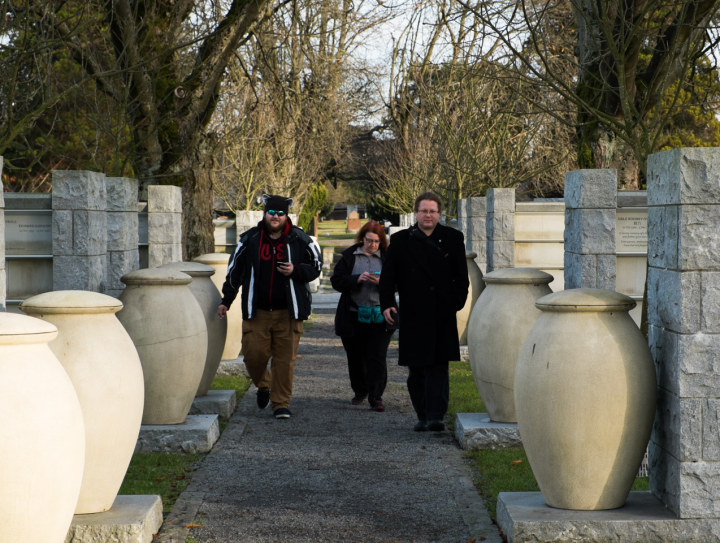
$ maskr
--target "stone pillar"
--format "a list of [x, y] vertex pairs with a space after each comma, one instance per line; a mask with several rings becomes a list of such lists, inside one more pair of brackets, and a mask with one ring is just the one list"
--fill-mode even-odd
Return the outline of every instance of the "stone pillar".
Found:
[[[2, 177], [0, 176], [0, 312], [6, 311], [6, 291], [7, 279], [5, 265], [5, 237], [4, 202]], [[2, 173], [4, 159], [0, 155], [0, 174]]]
[[487, 204], [486, 229], [486, 248], [487, 273], [498, 269], [514, 267], [515, 207], [515, 188], [494, 188], [488, 190], [486, 194]]
[[467, 203], [465, 207], [466, 215], [466, 220], [465, 220], [467, 232], [466, 237], [466, 250], [477, 253], [477, 257], [475, 261], [483, 274], [487, 272], [487, 235], [486, 226], [487, 204], [486, 197], [475, 197], [466, 199]]
[[119, 177], [117, 178], [106, 178], [107, 210], [107, 294], [118, 297], [125, 287], [120, 278], [127, 273], [139, 269], [138, 202], [138, 180]]
[[648, 265], [647, 293], [649, 329], [648, 339], [658, 374], [658, 404], [649, 449], [650, 490], [681, 518], [720, 519], [720, 148], [682, 148], [655, 154], [648, 157]]
[[564, 289], [585, 288], [597, 288], [615, 291], [616, 287], [616, 242], [615, 238], [617, 197], [617, 172], [613, 169], [584, 169], [566, 173], [564, 193], [565, 198], [564, 265]]
[[87, 171], [55, 170], [52, 173], [52, 209], [53, 263], [53, 290], [86, 290], [104, 293], [106, 289], [107, 273], [106, 253], [107, 247], [106, 193], [105, 174]]
[[148, 189], [148, 267], [153, 268], [161, 266], [166, 263], [182, 261], [182, 191], [180, 187], [160, 185], [150, 185]]

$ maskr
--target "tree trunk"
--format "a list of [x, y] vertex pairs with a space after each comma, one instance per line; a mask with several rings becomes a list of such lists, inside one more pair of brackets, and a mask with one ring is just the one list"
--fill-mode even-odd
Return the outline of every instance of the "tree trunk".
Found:
[[188, 261], [200, 255], [215, 252], [213, 217], [214, 205], [214, 194], [211, 174], [213, 167], [214, 155], [212, 151], [214, 147], [212, 139], [204, 135], [194, 149], [187, 149], [181, 162], [183, 166], [182, 171], [183, 215], [183, 260]]
[[614, 133], [598, 128], [597, 133], [597, 140], [588, 143], [593, 155], [594, 167], [600, 169], [616, 169], [618, 190], [640, 190], [644, 177], [633, 150], [625, 141], [617, 137]]

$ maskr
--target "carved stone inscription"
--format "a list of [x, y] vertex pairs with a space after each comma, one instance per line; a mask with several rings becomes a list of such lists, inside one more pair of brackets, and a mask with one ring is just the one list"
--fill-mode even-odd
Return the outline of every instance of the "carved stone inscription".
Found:
[[647, 253], [647, 209], [627, 210], [618, 209], [617, 213], [616, 232], [616, 252], [621, 253], [625, 252], [642, 253]]
[[52, 213], [48, 211], [21, 211], [5, 210], [5, 231], [6, 255], [52, 255]]

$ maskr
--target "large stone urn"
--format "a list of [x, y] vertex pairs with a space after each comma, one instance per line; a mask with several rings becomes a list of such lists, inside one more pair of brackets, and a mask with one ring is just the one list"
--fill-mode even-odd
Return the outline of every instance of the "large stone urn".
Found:
[[536, 300], [552, 292], [548, 285], [553, 279], [552, 275], [530, 268], [506, 268], [489, 273], [482, 277], [487, 286], [478, 299], [473, 309], [468, 327], [468, 349], [470, 362], [476, 385], [486, 407], [491, 420], [499, 422], [517, 422], [514, 401], [514, 377], [518, 354], [527, 334], [540, 314], [540, 310], [535, 307]]
[[468, 297], [464, 306], [457, 314], [457, 320], [460, 345], [467, 345], [468, 341], [468, 334], [467, 329], [472, 310], [480, 295], [485, 288], [485, 284], [483, 280], [483, 275], [475, 260], [478, 253], [467, 251], [466, 255], [469, 279], [470, 283]]
[[[227, 333], [225, 345], [221, 359], [224, 360], [236, 360], [240, 354], [242, 338], [242, 310], [241, 295], [242, 289], [240, 288], [236, 298], [226, 315], [227, 323]], [[213, 282], [222, 296], [222, 287], [226, 279], [228, 264], [231, 255], [223, 253], [212, 253], [199, 256], [194, 261], [213, 267], [216, 271], [215, 275], [211, 277]]]
[[81, 490], [75, 514], [100, 513], [111, 508], [125, 475], [134, 450], [140, 429], [144, 398], [143, 371], [135, 346], [115, 315], [122, 307], [122, 303], [112, 297], [89, 291], [56, 291], [37, 295], [23, 302], [20, 307], [24, 312], [53, 324], [58, 328], [58, 337], [49, 343], [50, 348], [63, 366], [74, 386], [83, 411], [85, 431], [85, 465]]
[[134, 271], [123, 276], [121, 280], [126, 286], [119, 299], [125, 307], [116, 315], [134, 342], [143, 367], [145, 390], [145, 399], [142, 423], [151, 425], [178, 424], [185, 421], [204, 371], [207, 354], [208, 334], [202, 310], [188, 286], [192, 280], [190, 276], [172, 269], [153, 268]]
[[206, 396], [219, 366], [227, 335], [227, 319], [221, 319], [216, 312], [221, 302], [221, 296], [211, 278], [216, 272], [214, 268], [197, 262], [173, 262], [160, 267], [174, 269], [192, 277], [192, 281], [188, 286], [198, 302], [203, 312], [208, 332], [208, 343], [205, 367], [196, 396]]
[[644, 337], [628, 313], [636, 304], [631, 298], [615, 292], [593, 289], [572, 289], [549, 295], [538, 300], [536, 306], [543, 312], [527, 336], [519, 355], [515, 379], [515, 398], [519, 429], [530, 464], [547, 504], [561, 509], [600, 510], [618, 508], [624, 504], [643, 458], [650, 435], [655, 412], [656, 376], [653, 361]]
[[58, 336], [56, 327], [48, 322], [18, 314], [0, 313], [0, 427], [2, 431], [0, 442], [0, 510], [2, 514], [0, 525], [0, 541], [10, 543], [63, 543], [71, 524], [81, 487], [85, 453], [85, 434], [82, 411], [74, 388], [67, 374], [47, 344]]

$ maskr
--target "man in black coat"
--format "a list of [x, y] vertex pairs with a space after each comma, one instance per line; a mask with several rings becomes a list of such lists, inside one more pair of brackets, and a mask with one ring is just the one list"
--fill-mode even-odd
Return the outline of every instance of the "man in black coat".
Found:
[[[443, 201], [433, 192], [425, 192], [416, 199], [414, 207], [417, 221], [415, 225], [392, 236], [379, 284], [380, 302], [384, 317], [391, 326], [399, 317], [399, 365], [409, 366], [408, 391], [419, 420], [415, 427], [416, 431], [442, 431], [449, 400], [448, 361], [460, 359], [456, 314], [465, 304], [469, 288], [469, 283], [463, 234], [459, 231], [439, 224]], [[395, 290], [399, 293], [399, 311], [395, 311]]]

